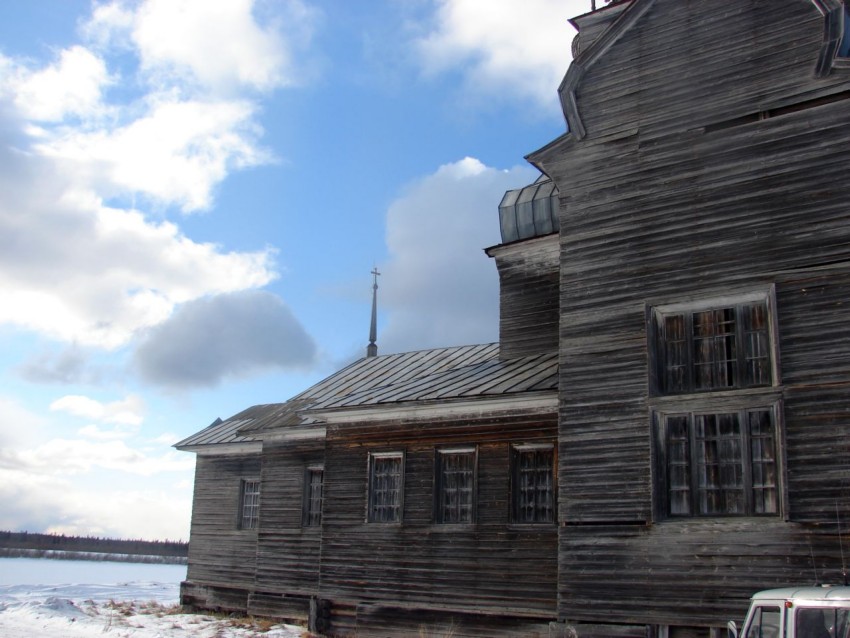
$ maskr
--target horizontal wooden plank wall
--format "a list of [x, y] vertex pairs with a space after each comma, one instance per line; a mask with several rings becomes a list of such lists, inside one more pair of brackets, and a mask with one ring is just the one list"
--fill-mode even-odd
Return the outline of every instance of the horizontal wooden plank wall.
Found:
[[[248, 591], [253, 588], [256, 563], [257, 530], [238, 530], [241, 481], [246, 478], [260, 478], [260, 454], [241, 456], [213, 456], [197, 455], [187, 581], [199, 584]], [[211, 607], [223, 606], [212, 603]], [[247, 601], [247, 592], [243, 598]]]
[[552, 352], [557, 349], [559, 316], [559, 237], [555, 234], [514, 243], [508, 246], [500, 246], [487, 251], [495, 258], [500, 280], [500, 357], [507, 358]]
[[[512, 442], [555, 442], [556, 414], [519, 418], [494, 415], [470, 420], [329, 426], [326, 451], [325, 500], [320, 590], [322, 598], [359, 603], [382, 603], [387, 606], [534, 617], [554, 618], [556, 570], [556, 525], [516, 526], [509, 525], [510, 446]], [[477, 523], [470, 525], [440, 525], [432, 523], [435, 450], [437, 446], [478, 445], [478, 484]], [[369, 451], [405, 451], [404, 511], [402, 524], [366, 524], [367, 462]]]
[[[811, 583], [815, 580], [812, 554], [821, 577], [835, 578], [840, 559], [835, 526], [836, 503], [842, 520], [850, 520], [847, 449], [850, 432], [850, 331], [844, 310], [850, 302], [850, 152], [850, 73], [843, 68], [820, 80], [813, 75], [823, 37], [823, 18], [810, 0], [717, 0], [710, 2], [655, 0], [648, 12], [589, 69], [575, 90], [587, 135], [581, 142], [568, 136], [534, 155], [557, 184], [562, 197], [561, 280], [560, 479], [559, 616], [573, 620], [722, 627], [732, 613], [740, 614], [753, 590], [791, 582]], [[781, 383], [774, 391], [781, 399], [786, 460], [784, 476], [787, 507], [780, 518], [658, 521], [654, 515], [646, 308], [768, 290], [775, 286]]]
[[[263, 448], [261, 522], [258, 541], [256, 591], [267, 593], [282, 593], [307, 597], [315, 595], [318, 587], [319, 558], [321, 543], [321, 527], [302, 527], [302, 510], [305, 473], [308, 467], [319, 466], [324, 463], [324, 439], [282, 443], [266, 442]], [[274, 609], [275, 597], [264, 597], [263, 603], [266, 614]], [[289, 607], [281, 600], [279, 614], [289, 613]]]

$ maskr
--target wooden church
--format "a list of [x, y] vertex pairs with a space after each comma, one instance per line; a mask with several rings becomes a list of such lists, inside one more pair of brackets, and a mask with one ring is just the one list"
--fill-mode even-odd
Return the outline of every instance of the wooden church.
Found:
[[843, 0], [618, 0], [574, 19], [573, 59], [558, 90], [568, 130], [527, 159], [543, 173], [534, 184], [505, 194], [498, 211], [503, 243], [489, 248], [501, 285], [499, 343], [380, 356], [371, 343], [367, 356], [282, 404], [253, 406], [176, 444], [198, 454], [187, 578], [180, 590], [184, 604], [303, 621], [328, 636], [594, 636], [616, 638], [716, 638], [730, 618], [740, 621], [751, 593], [768, 587], [840, 580], [850, 514], [850, 192], [850, 14]]

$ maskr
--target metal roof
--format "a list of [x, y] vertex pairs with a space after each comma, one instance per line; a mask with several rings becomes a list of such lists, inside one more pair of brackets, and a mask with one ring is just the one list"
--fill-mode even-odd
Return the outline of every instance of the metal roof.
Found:
[[177, 449], [226, 443], [260, 442], [260, 432], [280, 428], [308, 427], [318, 421], [310, 415], [312, 410], [353, 408], [370, 406], [408, 404], [423, 401], [446, 401], [456, 399], [483, 399], [521, 393], [555, 391], [558, 383], [558, 353], [500, 360], [498, 344], [452, 347], [362, 358], [314, 385], [285, 403], [255, 406], [237, 414], [225, 421], [216, 423], [176, 444]]

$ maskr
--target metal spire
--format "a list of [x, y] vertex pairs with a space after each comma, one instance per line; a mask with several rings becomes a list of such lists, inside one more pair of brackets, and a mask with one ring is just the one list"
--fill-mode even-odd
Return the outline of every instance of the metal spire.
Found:
[[371, 273], [373, 276], [373, 294], [370, 331], [369, 338], [370, 342], [367, 348], [366, 357], [373, 357], [377, 356], [378, 350], [376, 343], [377, 333], [377, 289], [378, 291], [377, 276], [381, 275], [378, 271], [376, 266]]

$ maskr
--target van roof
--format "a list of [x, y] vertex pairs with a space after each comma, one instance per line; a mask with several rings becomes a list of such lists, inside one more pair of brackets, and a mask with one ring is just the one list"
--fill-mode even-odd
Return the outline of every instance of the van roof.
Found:
[[795, 599], [799, 601], [812, 600], [810, 601], [825, 600], [850, 600], [850, 586], [828, 586], [786, 587], [761, 591], [755, 594], [752, 598], [753, 601], [769, 600], [784, 600]]

